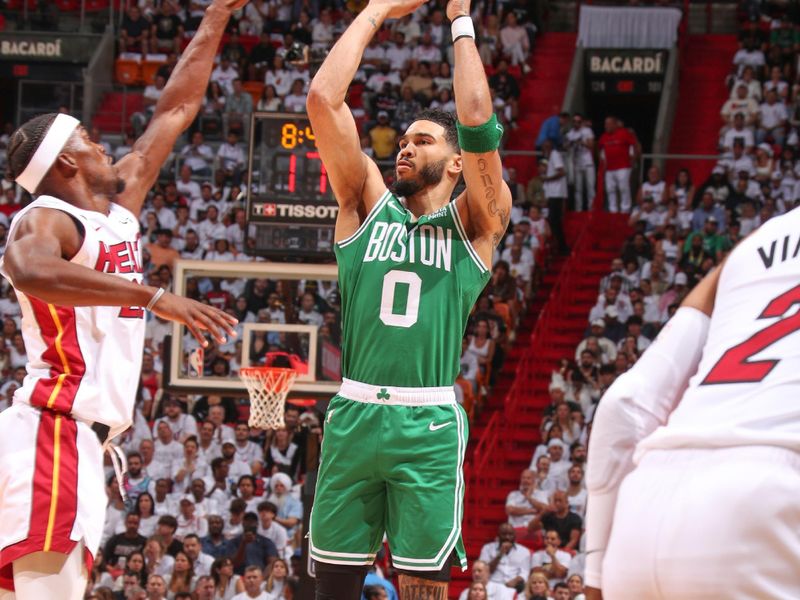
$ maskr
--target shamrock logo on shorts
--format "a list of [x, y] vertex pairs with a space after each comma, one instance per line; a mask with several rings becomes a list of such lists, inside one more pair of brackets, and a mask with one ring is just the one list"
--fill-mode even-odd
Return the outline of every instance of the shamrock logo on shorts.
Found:
[[388, 393], [386, 388], [381, 388], [379, 392], [377, 394], [377, 399], [382, 400], [386, 400], [387, 402], [390, 398], [390, 394]]

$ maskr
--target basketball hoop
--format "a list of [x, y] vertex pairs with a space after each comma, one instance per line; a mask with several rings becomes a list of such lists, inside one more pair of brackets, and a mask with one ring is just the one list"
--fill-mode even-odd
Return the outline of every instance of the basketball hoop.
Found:
[[284, 427], [284, 408], [286, 397], [297, 375], [294, 369], [263, 366], [256, 367], [244, 367], [239, 369], [239, 375], [246, 386], [251, 400], [248, 426], [263, 429], [278, 429]]

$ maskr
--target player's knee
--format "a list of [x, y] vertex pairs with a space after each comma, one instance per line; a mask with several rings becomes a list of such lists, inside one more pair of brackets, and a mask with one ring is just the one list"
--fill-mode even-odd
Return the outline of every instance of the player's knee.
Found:
[[368, 570], [368, 566], [354, 565], [341, 565], [316, 562], [316, 600], [357, 600], [361, 597], [361, 593]]

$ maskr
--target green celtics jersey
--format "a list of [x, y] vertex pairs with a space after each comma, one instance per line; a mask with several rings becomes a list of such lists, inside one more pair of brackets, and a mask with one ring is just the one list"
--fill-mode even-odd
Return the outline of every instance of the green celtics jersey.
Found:
[[429, 387], [452, 386], [458, 373], [463, 336], [469, 312], [491, 275], [468, 240], [454, 202], [415, 221], [412, 215], [394, 195], [386, 191], [356, 232], [351, 236], [335, 244], [342, 306], [342, 374], [345, 378], [374, 385], [389, 385], [401, 387]]

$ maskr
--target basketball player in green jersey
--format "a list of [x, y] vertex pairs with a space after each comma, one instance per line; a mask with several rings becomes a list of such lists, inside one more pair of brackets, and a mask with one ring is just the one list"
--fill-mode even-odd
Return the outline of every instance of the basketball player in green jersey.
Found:
[[[476, 48], [468, 0], [451, 0], [446, 8], [453, 32], [455, 58], [454, 90], [458, 117], [439, 111], [423, 111], [400, 137], [394, 188], [387, 191], [379, 167], [361, 152], [357, 129], [345, 97], [364, 50], [385, 19], [402, 17], [419, 7], [423, 0], [371, 0], [335, 45], [311, 83], [307, 105], [317, 144], [340, 208], [335, 233], [343, 318], [342, 387], [328, 407], [321, 464], [311, 519], [310, 554], [316, 560], [317, 600], [354, 600], [360, 597], [364, 577], [387, 533], [394, 566], [400, 570], [401, 599], [446, 598], [451, 562], [467, 567], [461, 533], [464, 486], [462, 466], [469, 431], [464, 412], [456, 402], [453, 387], [459, 369], [461, 342], [469, 312], [488, 280], [493, 252], [506, 230], [511, 203], [497, 150], [502, 131], [495, 118], [484, 69]], [[467, 189], [451, 202], [453, 190], [463, 175]]]

